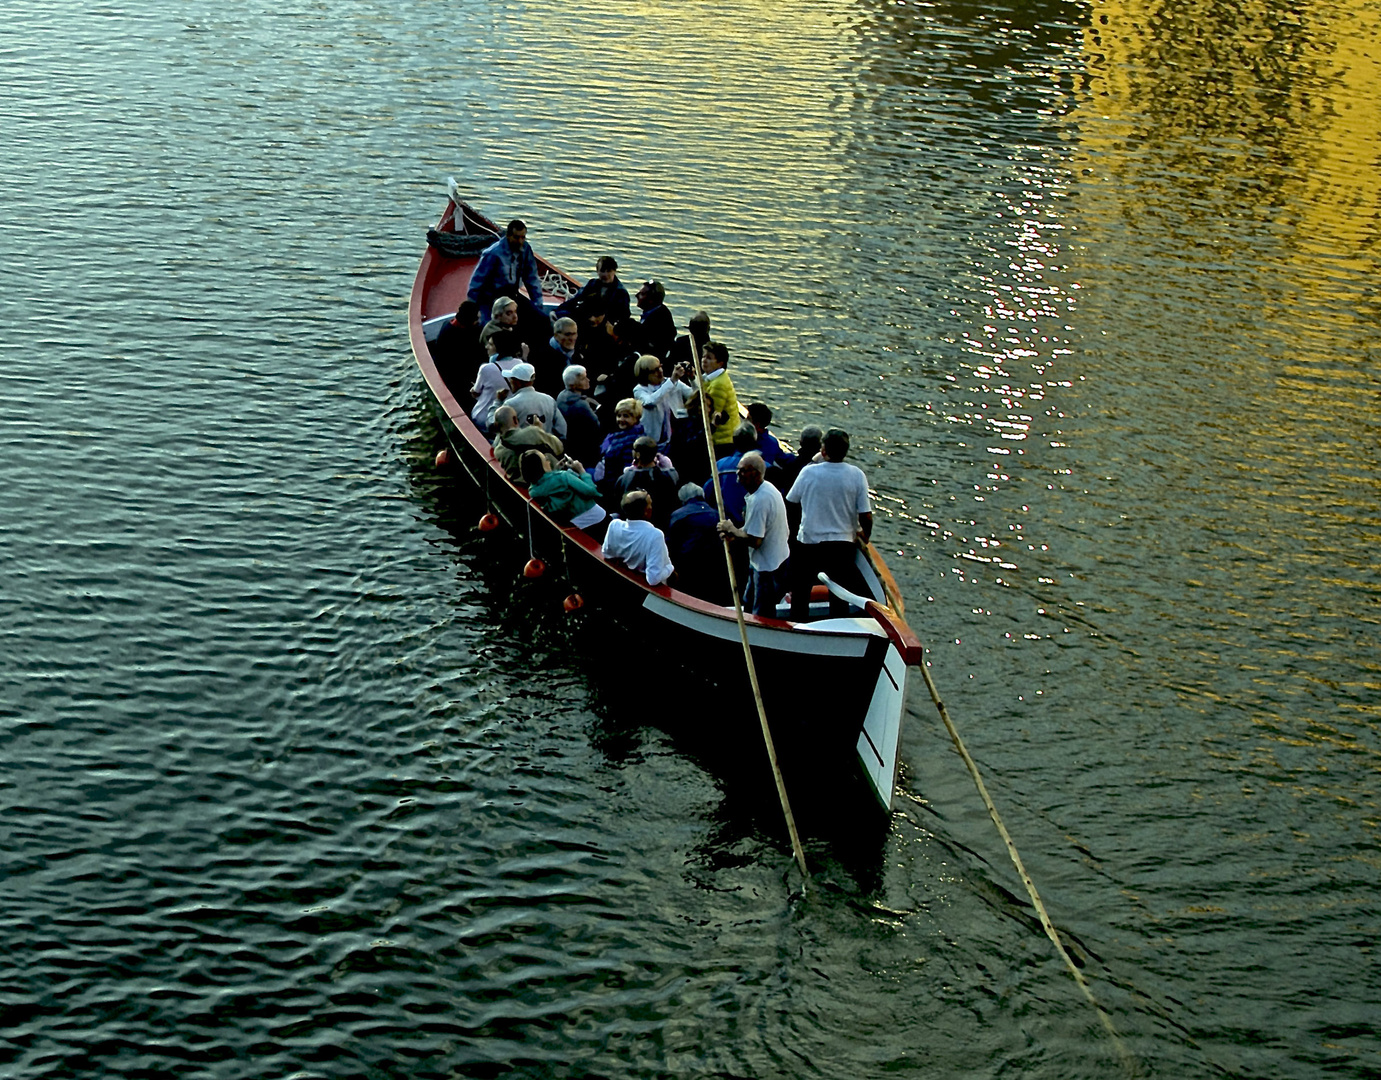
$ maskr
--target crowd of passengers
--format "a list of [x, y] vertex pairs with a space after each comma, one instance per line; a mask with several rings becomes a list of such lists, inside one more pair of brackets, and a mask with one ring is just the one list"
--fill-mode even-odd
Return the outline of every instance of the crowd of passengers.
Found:
[[[543, 295], [539, 271], [521, 219], [481, 255], [466, 298], [431, 347], [436, 366], [459, 401], [469, 395], [473, 423], [492, 438], [495, 459], [548, 513], [602, 541], [605, 558], [621, 560], [653, 585], [667, 584], [719, 605], [733, 602], [722, 546], [729, 543], [747, 612], [772, 616], [788, 594], [792, 620], [808, 618], [810, 593], [820, 570], [849, 591], [868, 595], [855, 561], [857, 543], [868, 541], [873, 526], [866, 477], [846, 460], [850, 436], [839, 428], [804, 427], [795, 454], [784, 450], [769, 429], [773, 412], [762, 401], [750, 404], [742, 421], [725, 345], [712, 337], [708, 313], [696, 312], [680, 335], [659, 281], [645, 281], [634, 295], [637, 317], [610, 255], [598, 259], [595, 276], [550, 315], [528, 299]], [[830, 614], [847, 613], [847, 604], [830, 595]], [[720, 520], [712, 470], [723, 494], [724, 520]], [[710, 439], [704, 432], [701, 393], [710, 419]]]

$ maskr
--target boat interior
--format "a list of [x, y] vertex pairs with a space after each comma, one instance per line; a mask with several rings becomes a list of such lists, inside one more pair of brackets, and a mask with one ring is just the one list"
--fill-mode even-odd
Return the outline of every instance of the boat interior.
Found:
[[[857, 556], [857, 567], [870, 595], [863, 598], [824, 581], [812, 589], [809, 620], [804, 625], [813, 630], [822, 631], [858, 630], [862, 627], [874, 633], [877, 625], [870, 619], [864, 620], [863, 603], [869, 599], [886, 606], [889, 602], [883, 584], [871, 563], [860, 550]], [[423, 322], [424, 337], [429, 345], [435, 341], [443, 324], [450, 320], [451, 315], [441, 315]], [[830, 590], [849, 604], [849, 615], [845, 617], [830, 617]], [[789, 620], [790, 594], [778, 603], [777, 618]], [[784, 441], [784, 448], [791, 449]]]

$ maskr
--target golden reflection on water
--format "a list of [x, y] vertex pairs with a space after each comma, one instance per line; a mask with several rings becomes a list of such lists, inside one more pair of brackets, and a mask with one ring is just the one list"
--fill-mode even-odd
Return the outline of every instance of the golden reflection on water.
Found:
[[1179, 246], [1179, 257], [1206, 270], [1226, 268], [1252, 274], [1265, 256], [1272, 256], [1270, 274], [1290, 266], [1289, 280], [1278, 289], [1321, 309], [1343, 308], [1358, 316], [1359, 293], [1349, 275], [1374, 273], [1381, 248], [1381, 174], [1376, 155], [1376, 134], [1381, 127], [1381, 10], [1374, 4], [1296, 6], [1264, 3], [1227, 6], [1198, 2], [1158, 3], [1112, 0], [1099, 6], [1086, 32], [1088, 76], [1079, 113], [1080, 135], [1075, 163], [1107, 189], [1105, 224], [1135, 225], [1144, 243]]
[[[1086, 31], [1087, 78], [1071, 120], [1079, 130], [1072, 159], [1079, 240], [1074, 262], [1104, 333], [1099, 407], [1111, 418], [1094, 442], [1141, 436], [1154, 453], [1166, 514], [1182, 528], [1155, 529], [1161, 540], [1180, 540], [1185, 583], [1204, 592], [1204, 638], [1225, 648], [1215, 667], [1249, 676], [1250, 692], [1236, 688], [1258, 731], [1256, 770], [1290, 780], [1289, 753], [1312, 746], [1321, 770], [1340, 749], [1375, 755], [1356, 741], [1381, 722], [1376, 666], [1358, 658], [1376, 638], [1377, 619], [1334, 614], [1338, 596], [1349, 596], [1353, 611], [1377, 610], [1381, 597], [1373, 553], [1381, 537], [1381, 447], [1377, 435], [1377, 275], [1381, 268], [1381, 177], [1375, 141], [1381, 122], [1381, 10], [1375, 5], [1110, 1], [1097, 7]], [[1249, 619], [1262, 652], [1234, 661], [1225, 646]], [[1171, 440], [1146, 440], [1147, 429], [1174, 416]], [[1204, 696], [1214, 688], [1198, 681], [1181, 692]]]
[[[1325, 451], [1364, 455], [1363, 468], [1324, 478], [1332, 501], [1355, 507], [1381, 505], [1374, 427], [1375, 386], [1365, 367], [1376, 356], [1377, 291], [1373, 284], [1381, 255], [1381, 173], [1374, 142], [1381, 125], [1381, 14], [1375, 5], [1289, 7], [1267, 4], [1228, 8], [1202, 3], [1141, 3], [1116, 0], [1100, 5], [1087, 31], [1088, 83], [1077, 113], [1081, 248], [1145, 273], [1151, 302], [1175, 307], [1179, 325], [1152, 322], [1160, 342], [1142, 341], [1151, 351], [1168, 348], [1188, 355], [1214, 349], [1220, 377], [1236, 384], [1234, 395], [1201, 401], [1205, 421], [1254, 438], [1241, 449], [1247, 460], [1268, 453], [1275, 473], [1289, 473], [1288, 460]], [[1199, 303], [1182, 303], [1198, 291]]]

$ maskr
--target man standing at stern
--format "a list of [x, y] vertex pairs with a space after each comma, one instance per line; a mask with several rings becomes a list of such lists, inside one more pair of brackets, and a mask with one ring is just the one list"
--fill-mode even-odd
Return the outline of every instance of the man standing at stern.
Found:
[[[866, 477], [860, 469], [844, 462], [850, 446], [849, 433], [833, 427], [823, 436], [823, 461], [805, 466], [785, 497], [787, 501], [801, 504], [801, 521], [793, 557], [791, 619], [804, 622], [809, 616], [810, 593], [820, 571], [845, 589], [865, 596], [869, 593], [857, 565], [858, 541], [869, 542], [873, 524]], [[831, 616], [847, 616], [850, 605], [831, 594], [829, 601]]]

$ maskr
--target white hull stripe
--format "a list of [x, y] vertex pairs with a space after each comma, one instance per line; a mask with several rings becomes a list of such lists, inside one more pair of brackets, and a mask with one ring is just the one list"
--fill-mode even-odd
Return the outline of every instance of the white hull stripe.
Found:
[[888, 648], [856, 747], [861, 766], [880, 804], [890, 812], [896, 779], [902, 712], [905, 707], [907, 668], [900, 653], [893, 647]]
[[[833, 619], [823, 623], [806, 624], [806, 628], [795, 630], [772, 628], [747, 624], [749, 646], [806, 656], [831, 656], [845, 658], [861, 658], [865, 655], [871, 638], [887, 636], [873, 619]], [[700, 634], [726, 641], [739, 641], [737, 621], [714, 617], [673, 603], [655, 594], [647, 594], [643, 606], [651, 613]]]

